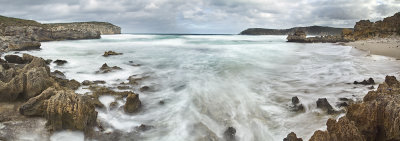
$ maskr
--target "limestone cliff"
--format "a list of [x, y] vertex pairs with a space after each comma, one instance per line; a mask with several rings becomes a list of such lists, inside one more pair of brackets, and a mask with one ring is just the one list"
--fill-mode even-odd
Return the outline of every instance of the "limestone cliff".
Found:
[[40, 47], [40, 41], [68, 40], [87, 39], [99, 39], [101, 34], [121, 34], [121, 28], [112, 24], [104, 22], [86, 22], [66, 23], [46, 24], [42, 24], [32, 20], [26, 20], [1, 16], [0, 17], [0, 50], [17, 50], [36, 49]]
[[381, 21], [373, 22], [368, 21], [370, 20], [362, 20], [358, 21], [354, 27], [353, 38], [356, 40], [362, 40], [371, 38], [376, 37], [380, 37], [382, 38], [387, 37], [393, 35], [400, 35], [400, 11], [392, 16], [385, 18]]

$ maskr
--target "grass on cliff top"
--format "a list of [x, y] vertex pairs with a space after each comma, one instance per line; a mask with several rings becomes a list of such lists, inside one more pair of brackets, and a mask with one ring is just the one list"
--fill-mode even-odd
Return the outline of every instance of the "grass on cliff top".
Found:
[[1, 16], [0, 14], [0, 27], [3, 28], [7, 26], [41, 26], [42, 24], [38, 22], [31, 20], [27, 20], [16, 18]]

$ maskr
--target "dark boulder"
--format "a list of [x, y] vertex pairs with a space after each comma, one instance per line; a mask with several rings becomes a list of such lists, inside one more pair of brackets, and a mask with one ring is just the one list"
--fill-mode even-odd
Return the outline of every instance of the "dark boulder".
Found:
[[297, 138], [297, 135], [293, 132], [292, 132], [288, 134], [286, 138], [283, 139], [283, 141], [303, 141], [302, 138]]
[[292, 97], [292, 105], [290, 105], [290, 109], [293, 111], [298, 112], [305, 111], [305, 109], [303, 105], [303, 104], [300, 103], [300, 101], [297, 96], [293, 96], [295, 97]]
[[329, 103], [326, 98], [320, 98], [316, 101], [317, 107], [318, 108], [319, 108], [325, 111], [329, 114], [335, 114], [336, 112], [333, 108]]
[[61, 65], [63, 65], [67, 63], [67, 61], [65, 60], [58, 60], [57, 58], [57, 60], [52, 63], [54, 63], [60, 66]]
[[5, 60], [9, 63], [23, 64], [24, 62], [24, 60], [22, 59], [23, 58], [17, 55], [7, 55], [3, 57], [5, 58]]
[[224, 135], [224, 139], [228, 141], [233, 141], [237, 138], [235, 136], [236, 132], [236, 129], [233, 127], [229, 127], [225, 130]]
[[126, 102], [124, 106], [124, 111], [127, 113], [133, 113], [138, 111], [141, 106], [141, 102], [139, 98], [139, 95], [137, 94], [129, 94], [126, 99]]
[[373, 78], [369, 78], [368, 80], [364, 80], [360, 82], [356, 81], [355, 80], [353, 84], [369, 85], [374, 85], [375, 84], [375, 80], [374, 82]]
[[66, 75], [65, 77], [64, 73], [60, 72], [62, 71], [56, 70], [53, 72], [51, 72], [51, 76], [58, 78], [65, 79], [66, 79]]
[[100, 71], [96, 71], [96, 73], [106, 73], [111, 72], [117, 70], [121, 70], [122, 68], [116, 66], [110, 67], [105, 63], [104, 63], [99, 70]]

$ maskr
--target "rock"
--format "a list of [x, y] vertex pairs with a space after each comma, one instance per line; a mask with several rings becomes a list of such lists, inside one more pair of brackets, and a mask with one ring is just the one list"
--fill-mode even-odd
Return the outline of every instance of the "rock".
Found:
[[321, 131], [319, 130], [315, 132], [309, 141], [365, 141], [365, 139], [357, 128], [354, 124], [354, 122], [352, 122], [345, 117], [341, 117], [337, 123], [336, 120], [332, 119], [328, 119], [327, 123], [327, 131]]
[[24, 88], [26, 81], [26, 79], [24, 75], [23, 74], [19, 74], [13, 78], [8, 82], [5, 83], [5, 82], [0, 81], [0, 101], [14, 101], [24, 92]]
[[293, 96], [295, 97], [292, 97], [292, 105], [290, 107], [291, 110], [297, 112], [301, 111], [305, 111], [305, 109], [303, 105], [304, 104], [301, 104], [297, 96]]
[[65, 77], [64, 73], [60, 72], [62, 71], [56, 70], [53, 72], [51, 72], [51, 76], [62, 79], [66, 79], [66, 75]]
[[127, 113], [133, 113], [138, 111], [141, 105], [141, 101], [139, 99], [139, 95], [137, 94], [129, 94], [127, 97], [126, 102], [124, 106], [124, 111]]
[[84, 80], [82, 83], [82, 85], [87, 86], [92, 84], [94, 83], [88, 80]]
[[22, 59], [24, 62], [25, 63], [30, 63], [34, 58], [38, 58], [37, 57], [24, 53]]
[[160, 101], [159, 102], [160, 105], [164, 105], [165, 103], [166, 102], [162, 100]]
[[114, 101], [115, 102], [111, 102], [109, 106], [110, 111], [111, 110], [115, 110], [114, 109], [118, 108], [118, 102]]
[[364, 98], [362, 103], [351, 104], [348, 108], [346, 115], [340, 118], [338, 122], [333, 119], [329, 119], [327, 122], [327, 131], [316, 131], [309, 141], [311, 141], [354, 140], [366, 141], [375, 140], [382, 140], [386, 141], [393, 140], [400, 140], [400, 84], [394, 76], [386, 76], [384, 83], [379, 85], [376, 91], [369, 91], [367, 95]]
[[80, 87], [80, 83], [77, 81], [73, 79], [71, 80], [59, 78], [55, 78], [56, 82], [57, 81], [59, 85], [70, 89], [72, 90], [76, 90]]
[[354, 81], [353, 85], [354, 84], [358, 84], [367, 85], [374, 85], [375, 83], [373, 79], [371, 78], [367, 79], [369, 80], [364, 80], [361, 82]]
[[47, 128], [51, 131], [56, 131], [64, 129], [79, 130], [87, 132], [92, 130], [92, 128], [96, 125], [97, 113], [94, 106], [90, 103], [88, 98], [84, 96], [79, 95], [70, 90], [57, 90], [53, 88], [48, 88], [39, 95], [29, 100], [20, 107], [19, 110], [22, 115], [31, 116], [41, 116], [47, 118]]
[[339, 102], [335, 105], [340, 108], [341, 107], [347, 107], [351, 104], [355, 102], [351, 99], [347, 98], [340, 98], [338, 99], [342, 102]]
[[130, 89], [130, 87], [128, 86], [117, 86], [118, 89], [123, 90]]
[[21, 57], [17, 55], [7, 55], [3, 57], [6, 59], [5, 60], [9, 63], [23, 64], [24, 62], [22, 58], [23, 57]]
[[333, 108], [329, 103], [326, 98], [319, 98], [316, 103], [317, 104], [317, 108], [319, 108], [325, 111], [329, 114], [335, 114], [336, 112]]
[[105, 63], [104, 63], [100, 69], [100, 70], [95, 73], [106, 73], [111, 72], [117, 70], [121, 70], [121, 68], [116, 66], [110, 67]]
[[48, 65], [53, 61], [51, 59], [47, 59], [45, 60], [47, 65]]
[[95, 85], [100, 84], [105, 84], [106, 82], [102, 80], [96, 80], [92, 82], [94, 83], [92, 84], [97, 84]]
[[23, 95], [25, 99], [28, 99], [35, 96], [39, 94], [44, 90], [51, 86], [53, 83], [53, 82], [50, 78], [50, 76], [48, 72], [45, 67], [39, 67], [37, 68], [33, 68], [26, 72], [26, 85], [24, 91], [24, 95]]
[[140, 74], [141, 75], [136, 75], [128, 76], [130, 77], [126, 80], [130, 81], [128, 83], [133, 85], [137, 85], [139, 82], [140, 81], [149, 77], [150, 76], [146, 75]]
[[107, 51], [105, 52], [104, 52], [103, 56], [106, 57], [113, 55], [122, 55], [122, 53], [117, 53], [113, 51]]
[[292, 132], [288, 134], [286, 138], [283, 139], [283, 141], [303, 141], [302, 138], [297, 138], [296, 134], [293, 132]]
[[143, 86], [139, 89], [141, 92], [148, 91], [150, 90], [150, 87], [148, 86]]
[[151, 128], [155, 128], [152, 126], [141, 124], [140, 126], [136, 127], [136, 130], [141, 131], [143, 132], [151, 129]]
[[65, 60], [61, 60], [57, 59], [57, 60], [52, 63], [54, 63], [58, 65], [58, 66], [63, 65], [68, 62]]
[[306, 40], [306, 34], [305, 32], [301, 30], [298, 30], [293, 33], [295, 34], [290, 35], [289, 34], [287, 38], [288, 42], [302, 42]]
[[235, 139], [236, 129], [233, 127], [229, 127], [225, 130], [224, 135], [224, 139], [228, 141], [234, 141]]

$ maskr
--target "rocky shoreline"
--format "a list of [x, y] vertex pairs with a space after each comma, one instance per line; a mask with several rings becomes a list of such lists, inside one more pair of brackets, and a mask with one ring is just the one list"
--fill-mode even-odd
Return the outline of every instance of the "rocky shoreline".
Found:
[[9, 51], [13, 51], [35, 49], [39, 49], [41, 45], [40, 42], [47, 41], [69, 40], [90, 39], [99, 39], [101, 34], [121, 34], [121, 28], [112, 24], [104, 22], [88, 22], [66, 23], [42, 24], [35, 21], [0, 16], [0, 52]]

